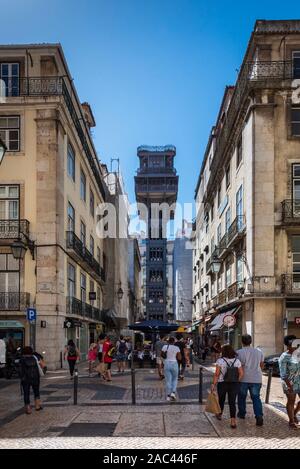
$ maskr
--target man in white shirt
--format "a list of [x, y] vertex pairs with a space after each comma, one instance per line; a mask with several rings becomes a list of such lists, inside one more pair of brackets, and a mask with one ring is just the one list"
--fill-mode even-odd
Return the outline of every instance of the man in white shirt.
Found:
[[242, 336], [242, 340], [243, 348], [237, 351], [238, 357], [242, 365], [244, 373], [243, 377], [240, 383], [240, 389], [238, 397], [238, 410], [239, 408], [238, 417], [241, 419], [245, 419], [246, 413], [246, 397], [249, 390], [252, 402], [257, 426], [263, 426], [263, 408], [260, 395], [262, 384], [262, 371], [264, 364], [264, 357], [262, 351], [256, 348], [251, 347], [252, 337], [248, 334]]

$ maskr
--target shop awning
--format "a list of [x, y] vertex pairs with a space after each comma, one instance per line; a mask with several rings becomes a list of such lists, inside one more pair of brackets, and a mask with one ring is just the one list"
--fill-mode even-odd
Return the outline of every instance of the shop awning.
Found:
[[227, 313], [222, 313], [218, 315], [217, 315], [210, 324], [209, 326], [209, 330], [211, 331], [215, 331], [220, 330], [223, 326], [223, 320]]

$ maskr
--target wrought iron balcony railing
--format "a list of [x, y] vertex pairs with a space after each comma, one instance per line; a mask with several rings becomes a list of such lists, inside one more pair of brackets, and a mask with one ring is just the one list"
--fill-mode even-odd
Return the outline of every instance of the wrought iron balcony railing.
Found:
[[90, 252], [84, 245], [83, 243], [76, 235], [73, 231], [67, 231], [66, 235], [67, 237], [67, 249], [72, 250], [75, 255], [77, 261], [81, 264], [83, 264], [86, 269], [90, 272], [92, 276], [96, 276], [98, 281], [99, 278], [105, 283], [106, 278], [104, 269], [100, 265]]
[[12, 79], [4, 77], [3, 80], [5, 84], [4, 89], [4, 96], [10, 98], [10, 97], [27, 96], [45, 96], [62, 95], [62, 87], [63, 77], [52, 76], [50, 77], [20, 77], [17, 82]]
[[282, 202], [282, 222], [285, 224], [299, 224], [300, 220], [300, 200], [296, 200], [288, 199]]
[[23, 311], [28, 307], [30, 306], [30, 295], [29, 293], [21, 292], [0, 292], [0, 312], [3, 311]]
[[176, 169], [174, 168], [168, 168], [164, 167], [156, 168], [146, 167], [144, 168], [140, 168], [137, 170], [137, 174], [146, 174], [144, 175], [153, 174], [160, 174], [162, 175], [167, 174], [176, 175], [177, 173]]
[[300, 295], [300, 274], [282, 274], [281, 279], [281, 291], [283, 295]]
[[27, 220], [0, 220], [0, 238], [3, 239], [17, 239], [21, 237], [21, 235], [26, 235], [24, 236], [29, 237], [29, 221]]
[[178, 184], [167, 184], [161, 183], [163, 184], [136, 184], [136, 192], [173, 192], [177, 192], [178, 188]]
[[101, 321], [101, 312], [99, 308], [97, 308], [78, 299], [73, 297], [67, 297], [66, 300], [66, 311], [68, 315], [77, 316], [87, 318], [96, 321]]
[[237, 216], [233, 222], [230, 226], [228, 230], [227, 237], [227, 247], [228, 247], [233, 244], [234, 241], [238, 239], [243, 232], [245, 228], [245, 217], [243, 216]]

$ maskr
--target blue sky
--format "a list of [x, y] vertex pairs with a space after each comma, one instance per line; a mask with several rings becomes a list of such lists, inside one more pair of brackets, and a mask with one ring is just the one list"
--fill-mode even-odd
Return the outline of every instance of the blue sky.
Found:
[[39, 0], [0, 0], [0, 43], [61, 42], [81, 100], [91, 103], [97, 124], [94, 134], [95, 145], [102, 160], [109, 163], [111, 157], [119, 157], [127, 191], [132, 202], [134, 201], [134, 175], [138, 165], [136, 146], [143, 144], [157, 145], [174, 144], [177, 148], [176, 167], [180, 177], [179, 202], [191, 202], [210, 130], [215, 121], [225, 86], [234, 82], [256, 19], [283, 19], [300, 18], [300, 4], [292, 2], [254, 0], [247, 4], [241, 1], [163, 0], [53, 0], [46, 2]]

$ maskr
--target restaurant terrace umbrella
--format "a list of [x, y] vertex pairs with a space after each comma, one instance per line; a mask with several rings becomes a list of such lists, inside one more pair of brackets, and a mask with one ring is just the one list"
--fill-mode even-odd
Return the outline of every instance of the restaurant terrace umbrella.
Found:
[[177, 331], [177, 330], [179, 326], [178, 324], [169, 323], [157, 320], [144, 320], [146, 321], [137, 322], [131, 325], [129, 325], [129, 329], [136, 331], [144, 332], [146, 333], [161, 332], [168, 332]]

